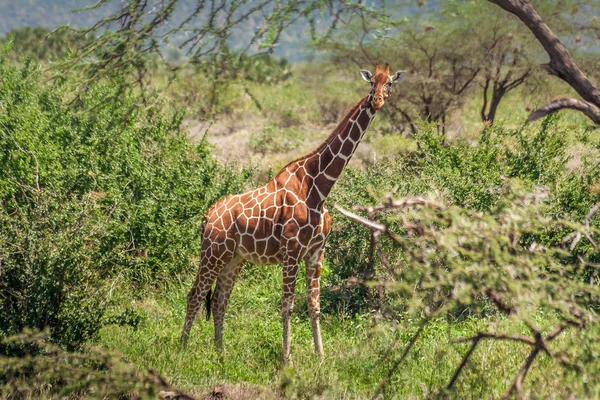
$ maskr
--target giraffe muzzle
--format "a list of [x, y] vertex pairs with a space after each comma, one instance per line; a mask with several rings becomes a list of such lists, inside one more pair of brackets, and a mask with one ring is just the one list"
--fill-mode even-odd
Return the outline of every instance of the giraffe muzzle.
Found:
[[384, 102], [384, 100], [383, 96], [375, 96], [373, 99], [372, 103], [373, 107], [377, 110], [379, 109], [383, 106]]

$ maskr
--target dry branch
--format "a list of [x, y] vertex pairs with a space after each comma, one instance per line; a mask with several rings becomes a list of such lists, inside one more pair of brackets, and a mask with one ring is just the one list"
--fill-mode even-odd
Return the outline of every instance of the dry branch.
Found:
[[517, 375], [512, 385], [509, 387], [501, 398], [502, 399], [508, 399], [513, 392], [516, 392], [517, 399], [523, 399], [522, 384], [533, 362], [541, 349], [540, 347], [535, 347], [531, 352], [525, 362], [523, 366]]
[[387, 233], [388, 231], [386, 226], [375, 222], [348, 211], [340, 207], [339, 205], [335, 204], [334, 207], [341, 213], [353, 221], [365, 226], [371, 230], [384, 233]]
[[470, 357], [478, 345], [482, 337], [475, 337], [472, 341], [471, 346], [463, 358], [463, 359], [458, 367], [446, 388], [448, 390], [452, 388], [454, 384], [457, 380], [464, 367], [467, 363]]
[[600, 125], [600, 109], [591, 103], [576, 99], [568, 98], [561, 98], [552, 101], [549, 103], [531, 113], [528, 118], [529, 123], [561, 109], [571, 109], [579, 111], [583, 113], [596, 124]]
[[[386, 203], [382, 205], [363, 207], [355, 207], [356, 210], [367, 211], [371, 215], [378, 211], [395, 209], [400, 208], [405, 208], [417, 205], [429, 206], [439, 210], [443, 209], [443, 206], [430, 200], [422, 196], [410, 197], [399, 200], [394, 200], [389, 196]], [[376, 222], [368, 218], [365, 218], [346, 210], [335, 204], [334, 207], [341, 213], [353, 221], [362, 225], [375, 232], [383, 233], [399, 245], [401, 241], [399, 236], [389, 230], [387, 226]], [[411, 234], [423, 234], [422, 229], [411, 222], [403, 221], [403, 228]]]
[[408, 344], [405, 348], [401, 356], [392, 367], [388, 372], [388, 374], [381, 382], [371, 399], [374, 400], [378, 398], [388, 381], [392, 377], [396, 370], [404, 360], [413, 346], [416, 342], [423, 330], [428, 321], [429, 320], [423, 320], [417, 331], [413, 336]]
[[431, 207], [439, 210], [443, 209], [442, 205], [441, 205], [422, 196], [418, 196], [414, 197], [409, 197], [402, 199], [398, 200], [388, 197], [386, 203], [381, 205], [361, 207], [361, 206], [354, 207], [354, 209], [362, 211], [366, 211], [369, 213], [373, 213], [379, 211], [400, 208], [405, 208], [417, 205], [422, 205]]
[[478, 341], [482, 339], [486, 339], [507, 340], [521, 342], [530, 345], [535, 345], [536, 341], [532, 338], [527, 336], [521, 335], [510, 335], [495, 333], [478, 332], [475, 336], [471, 337], [455, 339], [454, 342], [457, 343], [462, 343], [472, 341]]

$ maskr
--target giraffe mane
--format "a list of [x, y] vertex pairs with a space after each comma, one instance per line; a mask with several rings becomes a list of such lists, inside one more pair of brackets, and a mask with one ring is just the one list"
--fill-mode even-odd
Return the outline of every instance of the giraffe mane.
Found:
[[364, 96], [358, 103], [354, 105], [340, 121], [337, 126], [333, 129], [326, 139], [315, 149], [309, 153], [305, 155], [293, 160], [284, 166], [277, 175], [282, 172], [286, 170], [286, 168], [293, 164], [297, 162], [308, 158], [318, 153], [324, 149], [329, 143], [332, 140], [336, 137], [347, 124], [350, 119], [365, 101], [369, 96]]

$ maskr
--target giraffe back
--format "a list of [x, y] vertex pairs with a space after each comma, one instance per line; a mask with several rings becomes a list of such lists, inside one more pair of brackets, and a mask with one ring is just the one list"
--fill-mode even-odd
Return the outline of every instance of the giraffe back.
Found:
[[206, 226], [203, 231], [202, 253], [212, 261], [216, 261], [220, 255], [239, 256], [255, 264], [266, 265], [282, 263], [288, 242], [293, 241], [298, 243], [303, 254], [317, 245], [322, 246], [331, 226], [330, 218], [324, 207], [317, 209], [307, 207], [306, 197], [301, 193], [308, 193], [308, 189], [302, 188], [308, 183], [305, 179], [290, 171], [279, 175], [264, 186], [245, 193], [227, 196], [214, 204], [205, 215]]

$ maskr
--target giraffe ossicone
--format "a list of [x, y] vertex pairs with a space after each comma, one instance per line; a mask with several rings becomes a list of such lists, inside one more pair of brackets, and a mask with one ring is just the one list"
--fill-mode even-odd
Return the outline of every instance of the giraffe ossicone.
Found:
[[[324, 355], [319, 322], [320, 308], [320, 279], [325, 242], [331, 228], [331, 218], [324, 204], [328, 195], [359, 144], [374, 116], [391, 94], [392, 85], [400, 81], [406, 73], [399, 71], [390, 77], [388, 64], [383, 68], [376, 64], [375, 75], [365, 70], [360, 71], [363, 78], [371, 84], [371, 91], [350, 110], [326, 139], [312, 152], [289, 163], [267, 184], [255, 190], [241, 194], [227, 196], [211, 206], [204, 217], [202, 233], [201, 257], [197, 277], [188, 295], [186, 316], [181, 341], [185, 346], [196, 315], [205, 299], [213, 314], [216, 348], [221, 350], [224, 315], [236, 279], [244, 260], [261, 265], [283, 264], [283, 288], [281, 312], [283, 321], [283, 360], [285, 364], [289, 359], [291, 342], [290, 319], [294, 303], [294, 295], [299, 265], [303, 259], [306, 265], [306, 280], [309, 312], [315, 351], [320, 357]], [[216, 280], [216, 286], [211, 296], [211, 287]]]

